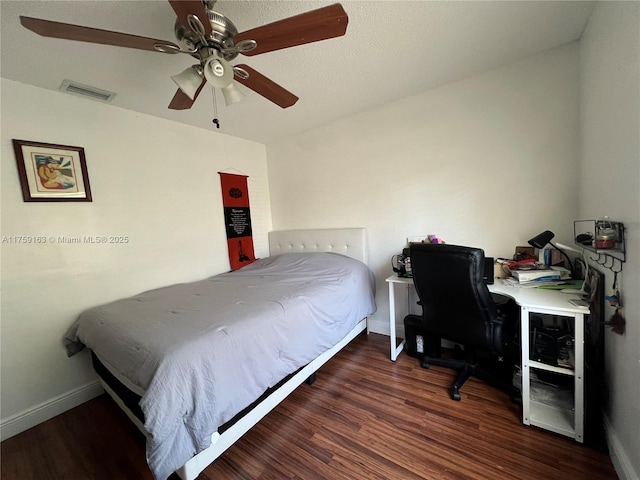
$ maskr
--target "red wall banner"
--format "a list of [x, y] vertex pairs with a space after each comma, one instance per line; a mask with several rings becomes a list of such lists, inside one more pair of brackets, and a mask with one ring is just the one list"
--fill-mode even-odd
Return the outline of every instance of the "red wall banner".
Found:
[[224, 213], [230, 264], [232, 270], [237, 270], [255, 261], [250, 212], [249, 198], [247, 184], [247, 176], [218, 172], [221, 180]]

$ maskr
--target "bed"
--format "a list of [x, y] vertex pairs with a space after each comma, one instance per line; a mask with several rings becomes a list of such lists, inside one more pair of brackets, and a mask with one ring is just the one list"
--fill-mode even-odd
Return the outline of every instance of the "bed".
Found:
[[279, 403], [357, 335], [367, 329], [367, 317], [375, 312], [375, 280], [367, 265], [366, 233], [364, 229], [324, 229], [269, 232], [270, 256], [238, 270], [195, 282], [157, 289], [91, 309], [83, 313], [66, 334], [65, 343], [70, 356], [86, 347], [90, 349], [95, 369], [104, 388], [147, 437], [147, 461], [156, 479], [165, 479], [175, 470], [183, 480], [194, 479], [211, 463]]

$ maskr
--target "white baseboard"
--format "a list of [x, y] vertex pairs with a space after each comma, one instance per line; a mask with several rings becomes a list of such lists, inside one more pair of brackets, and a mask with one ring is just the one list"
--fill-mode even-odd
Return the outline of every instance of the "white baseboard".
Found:
[[635, 471], [633, 466], [623, 446], [622, 446], [610, 421], [606, 414], [603, 415], [604, 421], [604, 426], [606, 434], [610, 457], [615, 470], [620, 480], [639, 480], [639, 472]]
[[27, 409], [6, 419], [2, 419], [0, 423], [0, 441], [3, 441], [13, 436], [23, 432], [35, 426], [102, 394], [104, 391], [98, 381], [92, 381], [75, 389], [35, 406]]
[[[386, 321], [382, 320], [375, 321], [370, 319], [369, 324], [369, 332], [374, 333], [382, 334], [388, 336], [390, 335], [390, 328], [388, 318]], [[400, 325], [397, 325], [397, 329], [399, 330]], [[397, 332], [398, 336], [399, 334], [401, 332]]]

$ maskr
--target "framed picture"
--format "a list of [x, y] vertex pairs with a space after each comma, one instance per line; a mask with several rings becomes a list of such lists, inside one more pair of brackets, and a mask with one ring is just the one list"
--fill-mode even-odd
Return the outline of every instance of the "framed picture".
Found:
[[89, 202], [92, 201], [84, 149], [79, 147], [43, 143], [14, 139], [13, 143], [24, 202], [80, 201]]

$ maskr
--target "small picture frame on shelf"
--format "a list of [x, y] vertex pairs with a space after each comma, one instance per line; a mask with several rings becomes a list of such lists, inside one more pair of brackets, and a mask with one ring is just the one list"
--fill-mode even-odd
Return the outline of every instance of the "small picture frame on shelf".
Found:
[[80, 147], [13, 139], [13, 144], [24, 202], [91, 202], [92, 200], [84, 149]]

